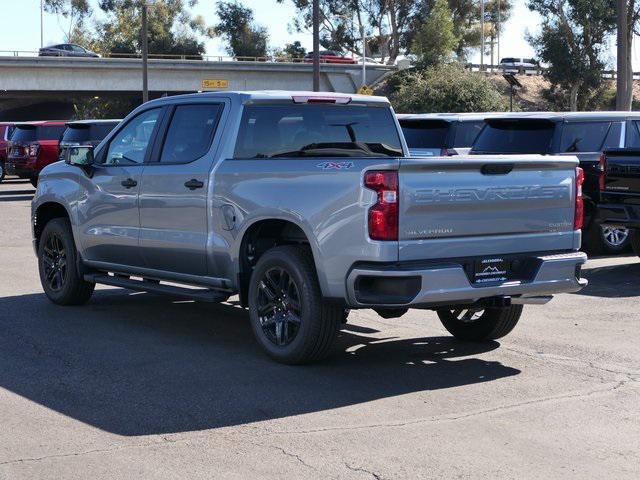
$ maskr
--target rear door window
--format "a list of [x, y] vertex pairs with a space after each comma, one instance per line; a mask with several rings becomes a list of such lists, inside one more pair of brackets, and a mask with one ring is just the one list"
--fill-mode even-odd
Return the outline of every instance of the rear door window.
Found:
[[563, 127], [560, 145], [560, 153], [587, 152], [596, 152], [601, 150], [608, 132], [611, 126], [611, 122], [574, 122], [570, 123], [565, 123]]
[[471, 147], [480, 132], [484, 126], [484, 121], [465, 121], [463, 122], [458, 122], [455, 132], [454, 147], [459, 148]]
[[352, 105], [302, 104], [288, 104], [284, 105], [248, 105], [244, 108], [234, 158], [245, 159], [283, 157], [390, 157], [402, 156], [403, 152], [394, 117], [388, 107]]
[[547, 120], [504, 120], [500, 120], [488, 120], [486, 125], [477, 138], [472, 149], [472, 153], [521, 154], [550, 154], [556, 126], [555, 122]]
[[620, 143], [622, 126], [622, 122], [613, 122], [608, 132], [603, 145], [600, 150], [603, 150], [613, 148], [620, 148]]
[[632, 121], [627, 123], [625, 146], [631, 148], [640, 148], [640, 128], [639, 121]]
[[409, 148], [436, 148], [440, 149], [447, 148], [447, 139], [452, 126], [450, 122], [439, 120], [410, 120], [400, 120], [400, 124], [406, 141]]
[[189, 163], [205, 155], [208, 151], [212, 142], [222, 108], [222, 104], [200, 104], [196, 105], [183, 105], [176, 107], [167, 132], [160, 159], [164, 163]]

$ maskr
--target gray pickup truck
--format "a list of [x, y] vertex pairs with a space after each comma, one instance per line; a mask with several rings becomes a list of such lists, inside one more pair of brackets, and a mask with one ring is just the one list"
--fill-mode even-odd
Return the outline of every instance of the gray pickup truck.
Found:
[[350, 309], [372, 308], [385, 318], [399, 317], [411, 308], [436, 311], [447, 331], [466, 342], [501, 338], [514, 328], [526, 303], [546, 303], [554, 293], [577, 291], [586, 284], [579, 271], [587, 256], [580, 252], [582, 208], [580, 176], [576, 158], [551, 156], [493, 156], [410, 158], [399, 125], [386, 98], [288, 92], [226, 92], [176, 96], [148, 102], [136, 109], [96, 147], [77, 147], [67, 150], [65, 161], [48, 166], [42, 173], [32, 207], [33, 235], [43, 289], [52, 302], [62, 305], [82, 304], [90, 298], [96, 283], [221, 303], [236, 293], [248, 311], [256, 339], [271, 357], [284, 363], [304, 363], [326, 356]]

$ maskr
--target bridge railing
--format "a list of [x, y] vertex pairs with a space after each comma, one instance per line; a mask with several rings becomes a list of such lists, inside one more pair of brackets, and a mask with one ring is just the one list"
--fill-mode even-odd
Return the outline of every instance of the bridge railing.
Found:
[[[283, 63], [309, 63], [309, 61], [299, 57], [281, 56], [263, 56], [259, 57], [245, 56], [198, 55], [168, 54], [149, 54], [148, 59], [167, 60], [172, 60], [218, 62], [226, 62], [233, 61], [242, 62]], [[0, 50], [0, 57], [39, 57], [39, 51], [5, 50]], [[131, 53], [111, 53], [100, 56], [101, 58], [124, 59], [141, 59], [141, 54]], [[46, 58], [75, 59], [82, 58], [80, 59], [92, 60], [92, 57], [78, 57], [63, 55], [46, 55]], [[339, 62], [333, 61], [331, 62], [321, 59], [321, 63], [334, 64], [349, 64], [349, 61]], [[367, 61], [368, 65], [380, 65], [376, 63]]]

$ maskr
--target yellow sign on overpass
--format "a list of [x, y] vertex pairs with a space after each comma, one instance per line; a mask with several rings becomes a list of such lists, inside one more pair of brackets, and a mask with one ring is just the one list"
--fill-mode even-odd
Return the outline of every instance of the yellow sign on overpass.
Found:
[[203, 79], [202, 82], [202, 90], [212, 90], [227, 89], [229, 86], [229, 81], [225, 79]]

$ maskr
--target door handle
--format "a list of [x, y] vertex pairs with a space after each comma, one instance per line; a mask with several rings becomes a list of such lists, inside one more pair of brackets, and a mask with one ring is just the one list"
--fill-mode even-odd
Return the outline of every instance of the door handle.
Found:
[[191, 190], [195, 190], [196, 189], [201, 188], [204, 186], [204, 182], [200, 181], [196, 179], [192, 179], [184, 183], [185, 187]]
[[128, 189], [128, 188], [132, 188], [136, 186], [137, 186], [137, 181], [134, 180], [130, 178], [126, 178], [128, 179], [122, 181], [121, 184], [124, 187]]

